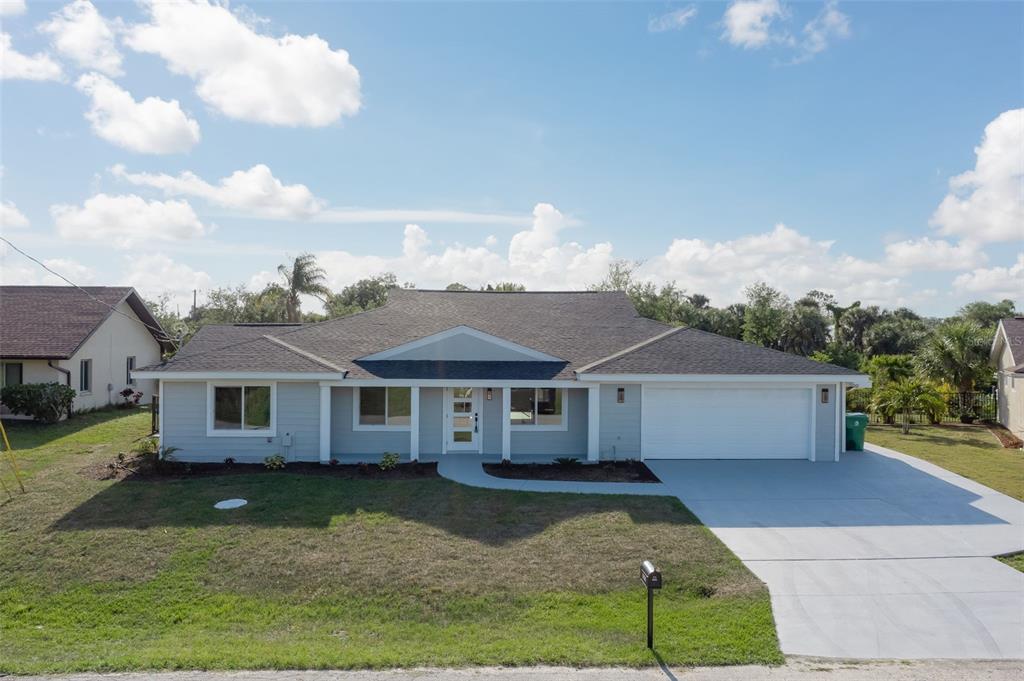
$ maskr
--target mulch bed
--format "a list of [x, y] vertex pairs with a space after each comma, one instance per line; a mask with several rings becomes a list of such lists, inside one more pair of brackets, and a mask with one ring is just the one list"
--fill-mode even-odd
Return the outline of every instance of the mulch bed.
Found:
[[309, 462], [290, 462], [281, 470], [271, 470], [260, 464], [247, 464], [156, 462], [152, 455], [129, 455], [112, 462], [90, 464], [78, 472], [85, 477], [96, 480], [159, 480], [237, 475], [265, 474], [270, 475], [283, 473], [334, 477], [345, 479], [391, 480], [422, 479], [428, 477], [438, 477], [436, 463], [404, 463], [388, 470], [383, 470], [376, 464], [348, 464], [326, 465]]
[[986, 422], [985, 425], [988, 429], [1000, 442], [1004, 448], [1015, 449], [1020, 449], [1024, 445], [1024, 441], [1000, 424], [990, 422]]
[[661, 481], [640, 461], [618, 461], [593, 464], [581, 464], [567, 465], [555, 463], [549, 464], [530, 463], [526, 464], [484, 464], [484, 471], [496, 477], [515, 479], [598, 482], [631, 482], [654, 483]]

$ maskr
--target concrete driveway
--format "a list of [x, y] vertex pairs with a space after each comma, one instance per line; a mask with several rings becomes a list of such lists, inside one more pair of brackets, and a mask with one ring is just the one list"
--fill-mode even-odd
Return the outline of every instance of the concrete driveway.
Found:
[[884, 448], [869, 446], [869, 451], [845, 453], [838, 464], [799, 461], [646, 461], [651, 470], [769, 586], [782, 650], [787, 654], [853, 658], [1024, 658], [1024, 575], [989, 556], [1024, 550], [1024, 504], [924, 461]]

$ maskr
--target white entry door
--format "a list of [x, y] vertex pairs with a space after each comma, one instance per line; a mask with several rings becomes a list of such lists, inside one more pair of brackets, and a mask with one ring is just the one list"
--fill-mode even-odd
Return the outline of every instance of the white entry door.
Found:
[[469, 387], [446, 388], [447, 451], [480, 451], [481, 437], [480, 408], [480, 395], [481, 389]]

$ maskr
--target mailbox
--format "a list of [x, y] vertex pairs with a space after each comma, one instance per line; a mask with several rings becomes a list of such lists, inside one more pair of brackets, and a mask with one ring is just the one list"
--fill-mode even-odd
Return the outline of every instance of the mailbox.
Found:
[[649, 559], [642, 563], [641, 570], [641, 578], [644, 585], [651, 589], [658, 589], [662, 588], [662, 576]]

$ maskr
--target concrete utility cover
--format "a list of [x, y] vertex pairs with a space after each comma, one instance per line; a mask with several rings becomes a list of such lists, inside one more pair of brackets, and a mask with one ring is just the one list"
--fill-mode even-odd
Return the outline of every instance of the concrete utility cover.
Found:
[[229, 499], [218, 502], [213, 507], [221, 510], [238, 508], [247, 504], [247, 500], [238, 498], [234, 499]]

